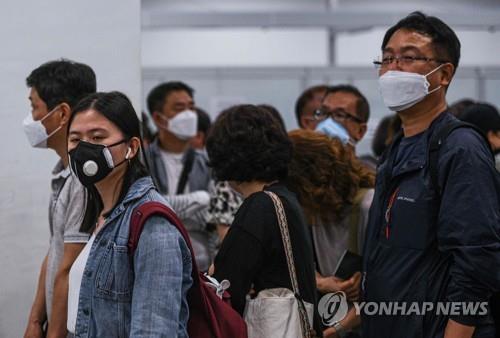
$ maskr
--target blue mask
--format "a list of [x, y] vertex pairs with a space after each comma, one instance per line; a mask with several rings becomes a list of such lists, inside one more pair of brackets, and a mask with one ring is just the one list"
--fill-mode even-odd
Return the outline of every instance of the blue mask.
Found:
[[316, 127], [315, 131], [322, 133], [332, 138], [337, 138], [344, 144], [348, 144], [350, 141], [350, 137], [345, 127], [330, 117], [320, 122]]

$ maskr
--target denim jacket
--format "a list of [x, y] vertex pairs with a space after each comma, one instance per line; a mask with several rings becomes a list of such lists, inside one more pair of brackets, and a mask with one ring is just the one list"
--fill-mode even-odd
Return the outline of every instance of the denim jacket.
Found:
[[127, 246], [131, 216], [134, 209], [141, 204], [148, 201], [157, 201], [166, 203], [156, 190], [150, 177], [145, 177], [136, 181], [130, 188], [126, 196], [120, 204], [116, 206], [97, 235], [91, 249], [82, 278], [75, 332], [75, 337], [187, 337], [187, 324], [189, 313], [186, 295], [192, 284], [191, 271], [192, 267], [191, 256], [185, 241], [175, 227], [162, 217], [153, 216], [146, 222], [133, 258], [129, 256]]

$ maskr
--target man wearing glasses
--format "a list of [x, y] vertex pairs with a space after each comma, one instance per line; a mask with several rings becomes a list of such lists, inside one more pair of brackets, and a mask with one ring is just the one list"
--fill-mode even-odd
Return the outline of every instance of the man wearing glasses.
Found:
[[363, 277], [362, 285], [364, 301], [379, 304], [385, 302], [398, 303], [397, 312], [362, 313], [363, 337], [446, 337], [494, 337], [494, 330], [488, 304], [492, 292], [500, 287], [500, 183], [488, 145], [480, 134], [471, 128], [461, 126], [450, 131], [449, 125], [456, 125], [457, 121], [447, 110], [446, 93], [458, 65], [460, 54], [460, 43], [454, 31], [438, 18], [415, 12], [404, 18], [386, 32], [382, 45], [382, 57], [374, 62], [379, 70], [379, 85], [384, 102], [389, 109], [397, 112], [402, 121], [403, 135], [396, 137], [379, 165], [374, 199], [371, 207], [364, 250]]
[[295, 107], [295, 113], [298, 126], [303, 129], [314, 130], [319, 122], [319, 121], [315, 116], [315, 112], [321, 107], [321, 103], [326, 91], [328, 87], [327, 85], [317, 85], [306, 89], [299, 97], [296, 102]]
[[[317, 130], [322, 131], [328, 135], [337, 137], [346, 143], [354, 147], [363, 137], [367, 130], [367, 124], [370, 114], [369, 105], [366, 99], [356, 87], [349, 85], [338, 85], [328, 87], [322, 100], [321, 107], [315, 113], [315, 118], [321, 122]], [[335, 122], [343, 128], [333, 128], [332, 122]], [[333, 121], [327, 121], [330, 117]]]

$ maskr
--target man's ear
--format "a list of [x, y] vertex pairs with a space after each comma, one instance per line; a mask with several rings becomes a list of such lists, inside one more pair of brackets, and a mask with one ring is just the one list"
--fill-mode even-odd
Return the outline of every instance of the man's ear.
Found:
[[68, 125], [67, 124], [71, 116], [71, 107], [66, 102], [62, 102], [64, 103], [59, 104], [59, 109], [61, 116], [60, 126]]
[[310, 117], [305, 116], [301, 116], [300, 119], [302, 127], [301, 128], [308, 130], [314, 130], [316, 127], [319, 121], [311, 119]]
[[448, 87], [451, 82], [452, 79], [454, 74], [455, 68], [452, 63], [446, 63], [441, 66], [441, 75], [442, 73], [440, 85], [444, 87]]
[[363, 138], [367, 131], [367, 123], [361, 123], [360, 125], [359, 123], [358, 136], [358, 142]]
[[168, 127], [168, 120], [164, 118], [163, 117], [161, 113], [157, 111], [154, 111], [152, 114], [152, 119], [153, 121], [157, 127], [162, 126], [166, 127], [167, 125]]

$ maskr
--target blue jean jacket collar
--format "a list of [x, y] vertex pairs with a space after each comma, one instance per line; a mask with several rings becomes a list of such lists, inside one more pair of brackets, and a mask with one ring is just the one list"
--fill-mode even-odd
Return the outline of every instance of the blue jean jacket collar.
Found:
[[116, 206], [109, 217], [108, 216], [107, 222], [110, 222], [121, 214], [126, 210], [127, 205], [141, 198], [151, 190], [156, 188], [155, 187], [151, 177], [147, 176], [139, 179], [133, 183], [124, 199]]

